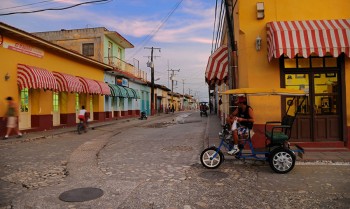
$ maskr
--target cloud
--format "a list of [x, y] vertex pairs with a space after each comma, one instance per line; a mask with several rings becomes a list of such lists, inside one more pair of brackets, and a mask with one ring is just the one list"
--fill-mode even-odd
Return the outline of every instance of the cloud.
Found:
[[[213, 3], [206, 0], [184, 0], [180, 6], [162, 26], [156, 34], [154, 33], [162, 23], [172, 6], [179, 1], [161, 0], [157, 0], [159, 4], [168, 4], [167, 9], [164, 6], [160, 8], [156, 5], [151, 7], [147, 5], [150, 0], [138, 2], [138, 0], [133, 0], [125, 2], [115, 0], [107, 4], [98, 4], [81, 6], [66, 10], [58, 11], [50, 11], [24, 15], [7, 16], [4, 22], [30, 32], [47, 31], [65, 29], [74, 29], [88, 27], [105, 27], [112, 31], [117, 31], [135, 46], [135, 49], [126, 49], [126, 58], [129, 63], [133, 63], [134, 58], [139, 60], [139, 65], [141, 69], [147, 72], [150, 78], [150, 70], [146, 65], [150, 51], [143, 48], [146, 46], [162, 47], [161, 53], [154, 54], [161, 56], [155, 59], [156, 68], [155, 70], [156, 78], [161, 77], [160, 83], [167, 85], [168, 77], [168, 69], [181, 69], [178, 75], [179, 80], [185, 79], [185, 93], [190, 88], [193, 92], [197, 91], [201, 98], [207, 97], [207, 86], [204, 81], [204, 74], [211, 48], [212, 35], [214, 19], [214, 12]], [[83, 0], [56, 0], [56, 5], [72, 4], [81, 3]], [[182, 84], [178, 83], [179, 87], [175, 90], [182, 92]], [[147, 41], [144, 41], [152, 35], [155, 35]]]

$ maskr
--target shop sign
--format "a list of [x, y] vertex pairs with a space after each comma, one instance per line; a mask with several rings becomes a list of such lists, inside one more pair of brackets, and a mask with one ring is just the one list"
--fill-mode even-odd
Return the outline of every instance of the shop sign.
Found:
[[40, 49], [33, 47], [29, 45], [18, 42], [8, 40], [4, 40], [3, 43], [3, 47], [8, 49], [12, 50], [25, 54], [33, 56], [40, 58], [42, 58], [44, 55], [44, 51]]
[[116, 81], [117, 85], [123, 86], [122, 85], [122, 79], [116, 79]]

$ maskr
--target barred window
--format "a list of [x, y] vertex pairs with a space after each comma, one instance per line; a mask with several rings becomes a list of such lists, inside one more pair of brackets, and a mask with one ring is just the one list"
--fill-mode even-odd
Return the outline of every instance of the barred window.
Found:
[[94, 56], [94, 43], [84, 43], [86, 44], [82, 44], [82, 54], [85, 56]]

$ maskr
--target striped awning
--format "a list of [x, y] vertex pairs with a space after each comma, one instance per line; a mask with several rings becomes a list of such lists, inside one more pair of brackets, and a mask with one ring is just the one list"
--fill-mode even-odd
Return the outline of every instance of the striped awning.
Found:
[[136, 98], [139, 99], [141, 98], [140, 93], [138, 89], [135, 89], [136, 94]]
[[116, 85], [119, 89], [121, 94], [120, 97], [128, 98], [128, 94], [127, 90], [123, 87], [118, 85]]
[[24, 88], [43, 89], [58, 90], [58, 86], [56, 82], [56, 80], [52, 72], [46, 70], [41, 68], [26, 65], [22, 64], [18, 64], [17, 68], [17, 85], [18, 83], [20, 89], [22, 90]]
[[53, 74], [55, 78], [58, 85], [58, 91], [71, 92], [73, 92], [78, 93], [83, 92], [83, 88], [82, 84], [77, 77], [67, 74], [59, 72], [55, 72], [54, 70]]
[[121, 94], [120, 90], [118, 86], [113, 84], [108, 84], [109, 87], [111, 92], [111, 96], [116, 97], [120, 97], [121, 95]]
[[121, 87], [124, 88], [125, 88], [127, 92], [128, 98], [137, 98], [136, 92], [131, 88], [125, 87]]
[[207, 65], [205, 74], [205, 78], [207, 83], [210, 84], [214, 82], [226, 80], [228, 73], [228, 49], [226, 45], [223, 45], [220, 47], [209, 57]]
[[100, 87], [102, 96], [103, 95], [111, 95], [111, 91], [110, 88], [107, 83], [106, 83], [99, 81], [94, 80], [96, 83], [97, 81], [97, 83]]
[[77, 76], [79, 80], [82, 84], [83, 88], [83, 93], [96, 94], [102, 94], [102, 91], [99, 84], [94, 80], [93, 80], [86, 78], [78, 76]]
[[279, 58], [283, 53], [290, 58], [294, 58], [297, 54], [306, 58], [310, 56], [313, 53], [321, 57], [325, 56], [328, 53], [337, 58], [339, 54], [344, 53], [349, 57], [350, 55], [350, 19], [340, 19], [336, 20], [316, 20], [294, 21], [280, 21], [267, 23], [267, 37], [268, 59], [270, 61], [272, 57]]

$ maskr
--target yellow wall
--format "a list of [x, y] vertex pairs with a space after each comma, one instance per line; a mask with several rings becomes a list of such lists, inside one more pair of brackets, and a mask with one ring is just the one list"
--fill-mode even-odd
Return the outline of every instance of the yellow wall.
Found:
[[[238, 46], [238, 71], [239, 77], [238, 88], [249, 87], [280, 87], [280, 77], [278, 59], [274, 58], [269, 63], [267, 57], [266, 26], [267, 22], [276, 21], [303, 20], [332, 19], [350, 19], [350, 0], [309, 0], [305, 1], [291, 0], [240, 0], [236, 6], [236, 12], [234, 12], [235, 26], [235, 36]], [[261, 124], [267, 119], [280, 119], [280, 100], [276, 97], [262, 97], [256, 98], [252, 97], [249, 102], [259, 114], [256, 113], [257, 123]], [[256, 19], [256, 2], [264, 2], [265, 12], [265, 18], [261, 20]], [[350, 68], [348, 56], [346, 59], [346, 76], [347, 95], [350, 95]], [[260, 51], [255, 50], [255, 40], [259, 35], [262, 39], [262, 47]], [[350, 122], [350, 111], [347, 111], [347, 117], [348, 125]], [[350, 105], [347, 103], [347, 109], [350, 110]]]
[[[77, 61], [77, 58], [73, 58], [58, 52], [55, 52], [49, 49], [41, 48], [30, 43], [25, 42], [21, 40], [15, 40], [5, 36], [3, 41], [17, 42], [43, 50], [45, 54], [43, 58], [39, 58], [4, 48], [0, 45], [0, 56], [2, 61], [0, 63], [0, 74], [1, 78], [0, 87], [0, 116], [4, 115], [5, 108], [1, 108], [6, 104], [5, 98], [8, 96], [12, 96], [18, 103], [19, 92], [17, 84], [17, 63], [43, 68], [49, 71], [57, 71], [76, 76], [81, 76], [87, 78], [103, 81], [104, 77], [104, 72], [102, 68], [99, 68], [93, 65]], [[38, 90], [40, 93], [40, 98], [33, 98], [32, 105], [32, 114], [51, 114], [52, 108], [52, 92], [48, 91]], [[94, 95], [94, 111], [103, 112], [104, 105], [104, 97], [96, 95]], [[73, 99], [68, 109], [63, 108], [64, 113], [75, 113], [75, 97], [69, 94], [69, 99]], [[3, 80], [6, 73], [10, 74], [10, 79], [7, 81]]]

